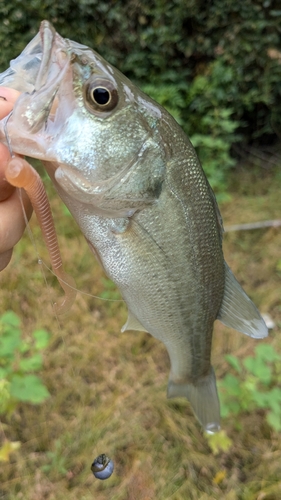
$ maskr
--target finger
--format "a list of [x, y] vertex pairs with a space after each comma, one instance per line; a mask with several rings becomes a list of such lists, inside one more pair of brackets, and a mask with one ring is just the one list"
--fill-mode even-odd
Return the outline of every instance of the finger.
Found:
[[[8, 198], [13, 192], [14, 188], [9, 185], [5, 179], [4, 172], [7, 164], [10, 159], [10, 155], [8, 149], [2, 144], [0, 144], [0, 202]], [[17, 99], [20, 94], [18, 91], [5, 87], [0, 87], [0, 119], [4, 118], [13, 108], [14, 103]]]
[[20, 94], [20, 92], [14, 89], [8, 88], [9, 87], [0, 86], [0, 95], [4, 100], [5, 101], [14, 103], [16, 101]]
[[[18, 242], [21, 237], [26, 225], [18, 192], [5, 180], [5, 169], [11, 157], [7, 147], [0, 143], [0, 197], [1, 207], [0, 230], [0, 271], [6, 267], [11, 259], [13, 246]], [[17, 90], [4, 87], [0, 87], [0, 120], [9, 114], [13, 108], [14, 103], [20, 94]], [[26, 194], [22, 189], [22, 201], [28, 220], [32, 212], [31, 204]]]
[[[7, 252], [10, 249], [19, 241], [24, 231], [26, 225], [20, 200], [18, 191], [16, 190], [9, 198], [1, 203], [0, 233], [0, 254]], [[24, 191], [21, 189], [21, 194], [24, 208], [28, 219], [30, 218], [32, 211], [29, 199]]]
[[8, 148], [6, 147], [2, 144], [0, 144], [0, 202], [5, 200], [12, 194], [15, 189], [15, 188], [8, 183], [5, 178], [5, 170], [7, 165], [11, 158]]
[[7, 182], [5, 178], [0, 178], [0, 202], [2, 202], [8, 199], [12, 194], [15, 190], [15, 189], [12, 185]]
[[11, 259], [13, 251], [13, 249], [9, 249], [11, 250], [8, 250], [2, 254], [0, 256], [0, 271], [2, 271], [9, 263]]
[[[4, 118], [6, 116], [12, 111], [14, 104], [13, 102], [3, 101], [1, 98], [0, 103], [0, 119]], [[0, 98], [1, 96], [1, 90], [0, 92]]]
[[[10, 158], [10, 154], [7, 147], [0, 143], [0, 202], [7, 199], [13, 193], [14, 189], [6, 180], [4, 174], [5, 169]], [[0, 87], [0, 119], [4, 118], [13, 108], [14, 103], [17, 99], [20, 94], [18, 91], [5, 87]]]
[[1, 119], [10, 113], [13, 108], [13, 106], [18, 97], [19, 97], [20, 93], [16, 90], [5, 87], [0, 87], [0, 119]]

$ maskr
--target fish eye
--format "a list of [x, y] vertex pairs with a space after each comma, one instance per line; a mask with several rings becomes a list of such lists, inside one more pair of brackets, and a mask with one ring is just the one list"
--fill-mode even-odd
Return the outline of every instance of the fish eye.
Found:
[[105, 88], [101, 87], [97, 87], [93, 89], [91, 93], [93, 100], [98, 104], [102, 106], [103, 106], [109, 103], [111, 99], [111, 95], [109, 91]]
[[104, 79], [96, 78], [86, 84], [85, 95], [85, 99], [87, 107], [90, 111], [106, 112], [111, 111], [117, 106], [118, 102], [118, 93], [116, 88], [112, 82], [108, 80]]

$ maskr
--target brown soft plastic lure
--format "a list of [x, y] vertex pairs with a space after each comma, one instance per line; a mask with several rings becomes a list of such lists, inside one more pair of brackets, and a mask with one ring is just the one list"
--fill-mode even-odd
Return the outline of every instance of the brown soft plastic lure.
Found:
[[60, 302], [55, 304], [56, 314], [62, 314], [68, 311], [75, 299], [76, 293], [75, 282], [73, 278], [66, 273], [63, 269], [62, 261], [50, 206], [44, 186], [40, 177], [30, 164], [20, 157], [14, 157], [9, 163], [6, 168], [5, 173], [6, 180], [12, 185], [18, 188], [23, 188], [29, 197], [40, 225], [45, 242], [49, 252], [52, 268], [60, 283], [65, 293], [65, 297]]

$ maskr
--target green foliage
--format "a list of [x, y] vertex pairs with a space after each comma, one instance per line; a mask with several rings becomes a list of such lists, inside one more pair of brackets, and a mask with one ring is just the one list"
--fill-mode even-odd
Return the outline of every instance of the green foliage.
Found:
[[[129, 0], [122, 2], [83, 0], [78, 3], [70, 0], [59, 3], [35, 0], [23, 3], [19, 0], [0, 3], [1, 24], [0, 37], [1, 46], [0, 65], [4, 70], [10, 59], [17, 55], [38, 30], [41, 19], [49, 19], [63, 36], [70, 37], [92, 47], [133, 79], [143, 84], [151, 83], [157, 86], [172, 85], [179, 89], [190, 85], [195, 78], [206, 75], [206, 70], [213, 61], [218, 62], [223, 71], [218, 70], [214, 85], [224, 101], [224, 107], [233, 109], [235, 121], [244, 120], [247, 127], [247, 137], [256, 137], [273, 132], [271, 124], [280, 128], [280, 82], [281, 78], [280, 47], [281, 13], [278, 0], [246, 0], [241, 3], [218, 0], [211, 2], [188, 0], [177, 0], [169, 3], [158, 0], [154, 2]], [[205, 100], [204, 93], [197, 97], [197, 105]]]
[[10, 455], [20, 448], [21, 444], [20, 442], [16, 441], [12, 442], [6, 439], [5, 439], [3, 444], [0, 449], [0, 462], [9, 462], [10, 458]]
[[66, 462], [66, 458], [63, 454], [62, 445], [61, 441], [58, 439], [55, 443], [54, 451], [50, 451], [46, 453], [47, 459], [48, 459], [48, 463], [42, 466], [41, 470], [49, 475], [51, 473], [55, 475], [56, 477], [62, 475], [60, 476], [64, 476], [67, 472]]
[[238, 415], [245, 411], [252, 411], [258, 408], [266, 409], [267, 413], [266, 416], [268, 424], [276, 431], [281, 431], [281, 391], [280, 387], [281, 379], [281, 357], [270, 344], [259, 344], [255, 350], [255, 356], [246, 357], [241, 363], [235, 356], [230, 355], [226, 356], [227, 361], [236, 374], [228, 373], [225, 377], [223, 381], [219, 383], [221, 406], [221, 413], [222, 417], [226, 417], [230, 415]]
[[232, 81], [232, 73], [231, 69], [224, 68], [218, 60], [208, 66], [204, 75], [197, 76], [190, 85], [163, 85], [159, 87], [151, 85], [145, 85], [141, 88], [160, 104], [165, 107], [183, 128], [189, 137], [196, 150], [211, 185], [218, 196], [219, 201], [226, 201], [227, 175], [230, 169], [235, 165], [235, 161], [231, 156], [230, 152], [232, 144], [240, 138], [237, 131], [241, 123], [234, 119], [234, 110], [230, 107], [226, 107], [227, 93], [223, 86], [219, 87], [219, 81], [227, 83]]
[[205, 433], [205, 436], [212, 451], [215, 456], [221, 452], [228, 452], [233, 444], [232, 440], [228, 437], [225, 431], [226, 430], [221, 430], [217, 432], [212, 434]]
[[26, 402], [36, 404], [43, 402], [49, 396], [49, 392], [39, 377], [33, 373], [38, 372], [42, 367], [43, 362], [41, 353], [49, 344], [49, 335], [46, 331], [42, 329], [34, 331], [31, 338], [27, 340], [23, 338], [20, 327], [20, 321], [17, 315], [10, 310], [0, 317], [0, 414], [11, 413], [15, 408], [19, 402]]
[[137, 2], [133, 0], [121, 2], [86, 0], [76, 2], [69, 0], [55, 4], [49, 0], [43, 3], [38, 0], [23, 3], [19, 0], [0, 3], [1, 26], [0, 33], [1, 52], [0, 67], [6, 69], [9, 60], [16, 56], [37, 32], [42, 19], [49, 19], [62, 35], [74, 39], [95, 49], [171, 112], [190, 137], [198, 152], [200, 159], [214, 189], [220, 193], [225, 191], [229, 170], [235, 165], [230, 153], [232, 142], [273, 139], [281, 128], [281, 55], [280, 48], [281, 12], [278, 0], [246, 0], [241, 3], [218, 0], [210, 2], [190, 0], [177, 0], [167, 3], [162, 0]]
[[[229, 84], [233, 86], [233, 75], [232, 69], [224, 66], [219, 59], [207, 66], [204, 74], [196, 76], [188, 90], [186, 102], [187, 104], [188, 120], [186, 122], [186, 131], [189, 136], [191, 141], [197, 152], [209, 180], [214, 191], [220, 194], [225, 192], [227, 187], [227, 175], [229, 171], [234, 165], [235, 161], [231, 156], [230, 152], [232, 144], [240, 139], [240, 137], [237, 132], [241, 123], [233, 117], [235, 116], [234, 110], [228, 103], [228, 91], [227, 87]], [[221, 194], [221, 202], [223, 197]]]
[[146, 84], [142, 86], [142, 90], [151, 97], [168, 111], [183, 128], [185, 126], [183, 113], [186, 105], [184, 93], [184, 89], [180, 88], [177, 86], [169, 84], [165, 84], [158, 87], [157, 85]]
[[101, 282], [102, 280], [102, 287], [103, 285], [102, 291], [100, 294], [100, 298], [107, 300], [121, 300], [119, 291], [116, 288], [116, 286], [110, 279], [102, 277]]

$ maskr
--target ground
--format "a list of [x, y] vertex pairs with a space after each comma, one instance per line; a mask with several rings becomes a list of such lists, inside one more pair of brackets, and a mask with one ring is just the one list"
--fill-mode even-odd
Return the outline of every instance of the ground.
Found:
[[[106, 279], [71, 218], [65, 213], [60, 202], [48, 186], [65, 268], [75, 278], [79, 292], [71, 311], [63, 317], [56, 317], [52, 305], [62, 293], [53, 275], [44, 267], [43, 275], [37, 260], [39, 255], [47, 265], [49, 261], [35, 217], [31, 221], [32, 239], [27, 234], [17, 247], [11, 265], [1, 274], [0, 313], [11, 309], [20, 317], [24, 334], [28, 339], [34, 329], [43, 327], [51, 333], [51, 343], [44, 353], [44, 367], [40, 374], [52, 396], [42, 405], [20, 404], [10, 418], [3, 416], [0, 428], [0, 440], [21, 441], [21, 447], [11, 455], [9, 462], [1, 463], [0, 480], [0, 499], [7, 500], [93, 500], [146, 500], [150, 499], [197, 500], [217, 499], [232, 500], [276, 500], [281, 498], [281, 433], [275, 432], [267, 423], [265, 410], [257, 408], [224, 418], [221, 425], [232, 443], [225, 451], [214, 452], [192, 414], [188, 402], [182, 399], [166, 400], [169, 361], [164, 346], [144, 332], [119, 332], [126, 319], [126, 308], [114, 286]], [[224, 357], [228, 352], [241, 359], [252, 353], [258, 342], [269, 343], [281, 354], [281, 304], [280, 300], [281, 278], [281, 227], [225, 233], [224, 248], [226, 260], [247, 292], [262, 312], [269, 313], [276, 325], [266, 341], [255, 341], [227, 328], [216, 321], [213, 350], [213, 363], [218, 379], [222, 380], [230, 369]], [[233, 175], [230, 193], [232, 199], [220, 207], [225, 225], [280, 218], [280, 174], [273, 169], [253, 168], [248, 170], [240, 166]], [[108, 455], [115, 461], [115, 472], [106, 482], [95, 479], [90, 470], [91, 463], [100, 452]]]

